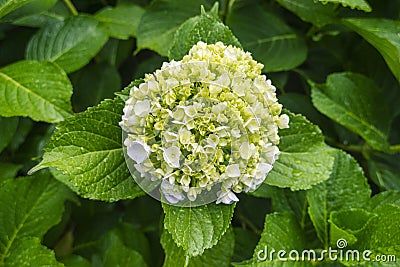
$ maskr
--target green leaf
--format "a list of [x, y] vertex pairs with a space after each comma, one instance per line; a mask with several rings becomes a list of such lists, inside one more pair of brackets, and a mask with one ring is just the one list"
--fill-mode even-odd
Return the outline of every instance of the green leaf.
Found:
[[378, 50], [385, 60], [395, 77], [400, 81], [400, 36], [397, 34], [400, 30], [400, 22], [398, 21], [384, 19], [366, 18], [352, 18], [350, 19], [344, 19], [343, 22], [345, 25], [359, 34], [373, 46]]
[[[34, 236], [40, 238], [53, 226], [60, 222], [64, 209], [64, 203], [67, 198], [71, 199], [70, 192], [67, 187], [58, 182], [48, 173], [39, 173], [33, 176], [7, 180], [0, 186], [0, 266], [5, 262], [12, 260], [11, 257], [15, 250], [15, 255], [19, 253], [23, 253], [24, 249], [18, 249], [23, 248], [27, 249], [26, 245], [22, 240], [27, 237]], [[27, 259], [31, 257], [35, 257], [35, 253], [31, 254], [22, 254], [21, 259]], [[42, 253], [43, 249], [34, 246], [31, 248]]]
[[296, 0], [277, 0], [278, 3], [290, 11], [297, 15], [304, 21], [309, 22], [313, 24], [318, 27], [322, 27], [328, 24], [335, 22], [336, 18], [335, 6], [331, 4], [322, 4], [313, 0], [304, 0], [300, 1]]
[[106, 244], [104, 244], [108, 247], [104, 255], [103, 262], [103, 266], [106, 267], [125, 266], [146, 267], [147, 265], [140, 254], [136, 251], [125, 246], [120, 239], [117, 234], [109, 234], [107, 237]]
[[1, 21], [6, 22], [12, 22], [13, 24], [17, 21], [25, 20], [25, 21], [31, 17], [37, 16], [43, 12], [44, 12], [51, 8], [58, 1], [56, 0], [33, 0], [11, 12], [1, 19]]
[[70, 254], [72, 255], [69, 255], [60, 259], [61, 262], [67, 267], [92, 267], [92, 265], [90, 262], [90, 261], [83, 257], [78, 255]]
[[[346, 72], [344, 73], [337, 73], [329, 75], [325, 84], [319, 85], [310, 82], [312, 87], [312, 99], [313, 103], [318, 110], [333, 120], [364, 138], [367, 143], [375, 149], [383, 151], [387, 150], [389, 145], [387, 140], [391, 121], [389, 110], [385, 102], [385, 96], [381, 89], [370, 79], [360, 74]], [[375, 111], [374, 108], [379, 108], [379, 112]]]
[[109, 36], [119, 39], [127, 39], [130, 37], [135, 37], [137, 34], [138, 26], [141, 18], [144, 12], [143, 8], [137, 5], [131, 4], [120, 4], [115, 7], [106, 7], [101, 10], [94, 15], [94, 18], [101, 22], [104, 26]]
[[319, 128], [308, 121], [304, 116], [288, 113], [290, 120], [288, 129], [279, 130], [280, 140], [279, 148], [281, 152], [278, 160], [274, 163], [272, 171], [268, 174], [265, 183], [276, 186], [283, 187], [289, 187], [293, 190], [308, 189], [317, 184], [328, 179], [330, 175], [334, 160], [331, 149], [324, 144], [324, 138]]
[[339, 211], [343, 209], [366, 207], [368, 206], [371, 193], [369, 186], [361, 168], [358, 164], [356, 160], [349, 155], [339, 150], [335, 154], [335, 161], [330, 179], [318, 185], [317, 185], [307, 192], [307, 197], [309, 204], [309, 213], [317, 232], [319, 238], [326, 247], [329, 243], [328, 236], [328, 220], [332, 211]]
[[2, 152], [4, 148], [6, 148], [12, 139], [17, 129], [18, 125], [18, 121], [19, 121], [17, 117], [6, 118], [0, 116], [0, 128], [3, 129], [2, 133], [2, 137], [0, 140], [0, 152]]
[[296, 33], [279, 18], [272, 14], [266, 11], [261, 7], [255, 4], [245, 4], [245, 2], [235, 2], [227, 18], [227, 24], [242, 43], [244, 49], [252, 52], [254, 58], [264, 64], [264, 72], [288, 70], [293, 68], [299, 65], [305, 61], [307, 54], [307, 48], [303, 39], [299, 37]]
[[368, 161], [368, 170], [371, 178], [373, 182], [381, 188], [387, 190], [396, 190], [400, 191], [400, 167], [398, 163], [400, 162], [400, 154], [392, 155], [378, 154], [374, 154]]
[[108, 38], [107, 34], [101, 26], [99, 22], [87, 16], [73, 16], [64, 21], [56, 23], [49, 24], [43, 28], [36, 34], [32, 38], [28, 44], [26, 51], [26, 58], [41, 61], [48, 61], [57, 63], [61, 67], [68, 73], [72, 72], [79, 69], [88, 63], [100, 50], [106, 42]]
[[[210, 12], [211, 14], [207, 14], [202, 6], [201, 15], [190, 18], [181, 25], [175, 33], [173, 45], [169, 51], [169, 59], [181, 60], [183, 56], [187, 54], [191, 47], [199, 41], [202, 41], [209, 44], [213, 44], [219, 41], [224, 43], [226, 45], [232, 45], [241, 48], [241, 44], [232, 33], [229, 28], [222, 23], [218, 18], [218, 5], [215, 5]], [[214, 11], [217, 14], [212, 14]]]
[[74, 93], [72, 97], [72, 101], [75, 111], [84, 111], [87, 107], [96, 105], [106, 98], [113, 98], [115, 92], [120, 90], [121, 84], [121, 78], [118, 71], [115, 67], [105, 63], [101, 64], [91, 64], [84, 68], [73, 76], [72, 81], [74, 85]]
[[24, 5], [28, 3], [34, 1], [32, 0], [21, 0], [17, 1], [13, 0], [4, 0], [0, 1], [0, 18], [4, 17], [7, 14]]
[[207, 0], [185, 1], [187, 0], [155, 0], [146, 10], [142, 17], [138, 27], [137, 46], [138, 46], [137, 51], [147, 48], [157, 52], [158, 53], [163, 56], [168, 56], [168, 52], [172, 44], [171, 40], [173, 40], [175, 32], [186, 19], [198, 14], [201, 4], [208, 8], [210, 7]]
[[370, 203], [371, 201], [371, 209], [373, 210], [386, 204], [391, 203], [389, 204], [394, 204], [400, 206], [400, 192], [398, 191], [384, 191], [372, 197]]
[[63, 70], [51, 63], [47, 62], [25, 61], [21, 61], [0, 69], [0, 94], [5, 97], [0, 98], [0, 115], [5, 116], [27, 116], [37, 121], [54, 122], [58, 122], [63, 120], [71, 115], [71, 111], [70, 98], [72, 94], [72, 87], [68, 78]]
[[361, 10], [367, 12], [371, 12], [372, 10], [370, 6], [367, 1], [363, 0], [317, 0], [320, 2], [325, 4], [328, 3], [335, 3], [340, 4], [345, 7], [347, 7], [347, 6], [353, 9], [356, 9]]
[[236, 262], [247, 259], [252, 257], [254, 249], [258, 243], [259, 239], [259, 235], [255, 234], [253, 231], [247, 230], [241, 227], [234, 227], [233, 229], [235, 240], [234, 252], [232, 256], [232, 262]]
[[164, 224], [165, 229], [171, 234], [173, 239], [178, 246], [178, 247], [182, 247], [186, 255], [190, 257], [201, 255], [204, 251], [204, 250], [212, 247], [218, 242], [229, 227], [234, 210], [235, 205], [211, 204], [195, 207], [182, 207], [174, 206], [163, 203], [162, 207], [163, 207], [165, 215]]
[[53, 251], [40, 244], [40, 239], [35, 237], [26, 237], [21, 239], [16, 240], [10, 250], [7, 258], [5, 259], [4, 266], [14, 266], [23, 267], [38, 266], [61, 267], [65, 265], [57, 262]]
[[0, 184], [7, 179], [13, 178], [17, 175], [18, 171], [22, 168], [23, 165], [19, 164], [8, 163], [0, 162]]
[[[292, 250], [301, 251], [306, 248], [306, 244], [302, 230], [295, 215], [290, 212], [281, 212], [279, 213], [275, 213], [267, 214], [264, 225], [264, 229], [261, 235], [261, 238], [254, 252], [252, 261], [248, 264], [238, 265], [236, 266], [271, 266], [275, 267], [304, 266], [309, 266], [310, 262], [302, 261], [297, 262], [289, 261], [280, 261], [277, 257], [277, 252], [281, 250], [285, 250], [287, 254], [282, 257], [288, 258], [288, 253]], [[270, 258], [272, 249], [276, 252]]]
[[[206, 249], [202, 255], [190, 258], [188, 258], [188, 267], [200, 267], [217, 266], [224, 267], [230, 266], [230, 260], [233, 253], [234, 245], [234, 237], [232, 229], [228, 229], [228, 231], [224, 234], [219, 242], [214, 246], [212, 248]], [[171, 235], [167, 231], [163, 231], [161, 238], [161, 243], [166, 255], [163, 267], [185, 266], [186, 258], [185, 251], [181, 248], [176, 245]]]
[[86, 111], [75, 116], [59, 124], [50, 141], [46, 146], [42, 162], [30, 171], [33, 172], [46, 167], [53, 167], [63, 172], [65, 175], [56, 177], [58, 178], [81, 196], [87, 198], [108, 201], [116, 201], [122, 199], [131, 199], [144, 194], [132, 177], [127, 166], [124, 158], [122, 142], [122, 131], [118, 124], [121, 119], [123, 107], [125, 103], [118, 96], [113, 100], [106, 100], [97, 106], [90, 108]]

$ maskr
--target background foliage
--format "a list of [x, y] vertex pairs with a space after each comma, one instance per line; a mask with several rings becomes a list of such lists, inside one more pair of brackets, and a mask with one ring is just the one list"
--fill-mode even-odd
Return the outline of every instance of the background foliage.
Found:
[[[391, 254], [400, 259], [400, 126], [400, 2], [376, 0], [222, 0], [218, 2], [206, 0], [90, 0], [86, 1], [52, 0], [0, 0], [0, 266], [231, 266], [384, 266], [378, 262], [297, 262], [257, 261], [257, 251], [266, 247], [277, 250], [335, 248], [339, 237], [348, 241], [347, 249], [371, 249], [375, 254]], [[121, 90], [139, 83], [144, 74], [159, 68], [164, 60], [180, 59], [199, 39], [211, 43], [218, 41], [244, 48], [264, 65], [264, 71], [278, 88], [279, 97], [291, 119], [290, 128], [281, 131], [280, 157], [263, 185], [250, 195], [241, 194], [239, 203], [230, 206], [212, 204], [194, 208], [181, 208], [162, 204], [145, 195], [131, 177], [124, 160], [119, 125], [127, 90]], [[398, 266], [397, 262], [385, 266]]]

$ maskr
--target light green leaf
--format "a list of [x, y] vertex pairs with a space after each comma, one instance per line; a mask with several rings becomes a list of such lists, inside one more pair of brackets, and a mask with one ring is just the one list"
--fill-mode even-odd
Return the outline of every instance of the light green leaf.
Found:
[[[50, 228], [60, 222], [64, 209], [64, 203], [67, 198], [71, 199], [71, 194], [67, 187], [58, 182], [48, 173], [39, 173], [33, 176], [7, 180], [1, 184], [0, 193], [0, 266], [5, 262], [12, 260], [11, 257], [15, 250], [15, 254], [22, 253], [21, 260], [26, 259], [30, 256], [35, 258], [35, 254], [24, 254], [23, 250], [18, 248], [27, 248], [24, 242], [20, 242], [23, 238], [33, 236], [41, 238]], [[44, 251], [43, 249], [33, 247], [34, 250]], [[17, 267], [22, 265], [13, 265]]]
[[106, 7], [101, 10], [94, 15], [94, 18], [101, 22], [104, 26], [109, 36], [119, 39], [127, 39], [130, 37], [135, 37], [137, 33], [138, 26], [141, 18], [144, 12], [143, 8], [137, 5], [131, 4], [120, 4], [115, 7]]
[[248, 4], [245, 2], [235, 2], [227, 18], [227, 24], [242, 43], [244, 49], [251, 52], [254, 58], [264, 64], [264, 72], [288, 70], [293, 68], [299, 65], [305, 61], [307, 54], [307, 48], [304, 40], [297, 35], [294, 31], [276, 16], [266, 11], [261, 7], [254, 3]]
[[[387, 150], [389, 145], [387, 140], [391, 121], [392, 119], [385, 101], [385, 96], [381, 89], [370, 79], [360, 74], [347, 72], [343, 73], [337, 73], [329, 75], [327, 79], [326, 84], [318, 85], [311, 82], [312, 90], [311, 94], [313, 103], [318, 110], [333, 120], [364, 138], [367, 143], [375, 149], [383, 151]], [[379, 112], [375, 111], [379, 108]]]
[[0, 152], [2, 152], [4, 148], [6, 148], [12, 139], [17, 129], [19, 119], [16, 117], [7, 118], [3, 117], [0, 116], [0, 129], [2, 129], [2, 137], [0, 140]]
[[372, 10], [370, 6], [367, 1], [363, 0], [317, 0], [320, 2], [325, 4], [328, 3], [335, 3], [340, 4], [345, 7], [349, 7], [353, 9], [356, 9], [361, 10], [367, 12], [371, 12]]
[[20, 164], [16, 164], [10, 163], [0, 162], [0, 185], [1, 183], [1, 182], [6, 180], [7, 179], [13, 178], [17, 175], [18, 171], [22, 168], [22, 165]]
[[[188, 267], [206, 267], [213, 266], [224, 267], [230, 266], [230, 262], [234, 247], [234, 236], [232, 230], [228, 229], [228, 231], [224, 234], [219, 242], [214, 246], [212, 248], [206, 249], [202, 255], [190, 258], [188, 258]], [[185, 266], [186, 258], [185, 251], [181, 248], [177, 246], [172, 238], [171, 234], [164, 230], [161, 237], [161, 243], [165, 252], [166, 256], [164, 262], [163, 267]]]
[[300, 1], [296, 0], [277, 0], [278, 3], [290, 11], [297, 15], [304, 21], [312, 23], [318, 27], [322, 27], [326, 25], [334, 22], [336, 18], [335, 6], [331, 4], [322, 4], [313, 0], [304, 0]]
[[241, 48], [241, 44], [232, 33], [229, 28], [222, 23], [218, 18], [218, 6], [216, 3], [208, 15], [202, 7], [201, 15], [193, 17], [184, 22], [178, 29], [175, 34], [173, 45], [169, 51], [169, 59], [181, 60], [183, 56], [187, 54], [191, 47], [199, 41], [202, 41], [209, 44], [213, 44], [219, 41], [224, 43], [226, 45], [232, 45]]
[[155, 0], [146, 10], [142, 17], [138, 27], [137, 46], [138, 46], [137, 51], [147, 48], [157, 52], [158, 53], [163, 56], [168, 56], [168, 52], [172, 44], [171, 40], [173, 40], [175, 32], [184, 21], [192, 16], [197, 15], [200, 9], [200, 5], [204, 5], [208, 9], [210, 6], [207, 0], [185, 1], [187, 0]]
[[53, 167], [63, 172], [65, 175], [55, 176], [83, 197], [93, 199], [108, 201], [116, 201], [122, 199], [131, 199], [143, 194], [143, 193], [132, 177], [126, 164], [123, 153], [122, 138], [122, 131], [118, 124], [121, 119], [124, 103], [118, 96], [113, 100], [106, 100], [97, 106], [90, 108], [86, 111], [75, 116], [59, 124], [50, 141], [46, 146], [42, 162], [31, 170], [33, 172], [46, 167]]
[[32, 0], [22, 6], [11, 12], [1, 19], [1, 21], [9, 23], [10, 22], [14, 23], [14, 22], [28, 19], [29, 21], [29, 17], [39, 16], [41, 13], [46, 11], [52, 7], [57, 1], [58, 0]]
[[204, 250], [212, 247], [218, 242], [229, 227], [234, 210], [235, 205], [211, 204], [195, 207], [182, 207], [174, 206], [163, 203], [162, 207], [163, 207], [165, 215], [164, 224], [165, 229], [172, 235], [172, 237], [176, 244], [184, 250], [186, 255], [190, 257], [201, 255], [204, 251]]
[[147, 265], [140, 254], [136, 251], [132, 249], [125, 246], [120, 239], [117, 234], [112, 233], [107, 235], [107, 239], [106, 243], [107, 249], [105, 252], [103, 260], [103, 266], [106, 267], [125, 266], [146, 267]]
[[351, 19], [344, 19], [343, 22], [345, 25], [359, 34], [373, 46], [378, 50], [385, 60], [395, 77], [400, 81], [400, 37], [398, 34], [400, 30], [400, 22], [398, 21], [384, 19], [366, 18], [353, 18]]
[[312, 188], [312, 186], [328, 179], [330, 175], [334, 160], [331, 149], [324, 144], [324, 138], [319, 128], [308, 121], [304, 116], [288, 113], [290, 120], [288, 129], [283, 129], [278, 132], [281, 138], [279, 146], [281, 153], [278, 160], [274, 163], [272, 171], [266, 177], [265, 183], [280, 187], [289, 187], [293, 190], [300, 190]]
[[51, 63], [47, 62], [25, 61], [21, 61], [0, 69], [0, 93], [3, 97], [0, 98], [0, 115], [5, 116], [27, 116], [37, 121], [54, 122], [59, 122], [70, 116], [72, 112], [70, 102], [70, 98], [72, 94], [72, 87], [68, 78], [63, 70]]
[[41, 61], [48, 61], [57, 63], [61, 67], [68, 73], [72, 72], [79, 69], [88, 63], [100, 50], [106, 42], [108, 38], [107, 34], [101, 26], [99, 22], [87, 16], [73, 16], [64, 21], [56, 23], [49, 24], [34, 35], [28, 44], [26, 51], [26, 58]]
[[90, 261], [83, 257], [78, 255], [77, 255], [72, 254], [65, 257], [63, 257], [59, 260], [67, 267], [92, 267], [92, 265]]
[[38, 266], [61, 267], [65, 265], [58, 263], [56, 259], [53, 251], [40, 244], [40, 239], [35, 237], [26, 237], [21, 239], [17, 239], [10, 250], [9, 254], [4, 263], [4, 266], [12, 266], [25, 267]]
[[361, 168], [358, 164], [356, 160], [344, 152], [338, 150], [335, 154], [335, 161], [330, 179], [318, 185], [317, 185], [307, 192], [307, 197], [309, 204], [309, 213], [317, 232], [318, 237], [325, 246], [327, 246], [329, 242], [328, 238], [329, 234], [328, 229], [328, 221], [331, 212], [351, 208], [360, 208], [368, 206], [371, 193], [369, 186]]
[[20, 7], [28, 3], [34, 1], [32, 0], [17, 0], [19, 1], [11, 0], [1, 0], [0, 3], [0, 18]]

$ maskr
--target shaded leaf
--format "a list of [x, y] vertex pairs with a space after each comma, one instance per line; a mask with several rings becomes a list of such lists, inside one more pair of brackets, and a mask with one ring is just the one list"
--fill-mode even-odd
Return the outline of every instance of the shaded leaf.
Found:
[[300, 1], [296, 0], [277, 0], [277, 2], [290, 11], [294, 13], [300, 17], [303, 21], [309, 22], [319, 27], [322, 27], [335, 21], [335, 17], [336, 13], [335, 10], [335, 6], [331, 4], [322, 4], [313, 0], [304, 0]]
[[17, 1], [13, 0], [4, 0], [0, 2], [0, 18], [4, 17], [7, 14], [28, 3], [33, 1], [35, 0], [21, 0]]
[[0, 162], [0, 184], [7, 179], [13, 178], [17, 175], [18, 171], [23, 167], [21, 166], [23, 165], [10, 163]]
[[109, 36], [119, 39], [127, 39], [130, 37], [135, 37], [137, 33], [138, 26], [141, 18], [144, 12], [143, 8], [137, 5], [131, 4], [120, 4], [115, 7], [106, 7], [101, 10], [94, 15], [94, 17], [103, 24]]
[[[385, 96], [381, 89], [370, 79], [360, 74], [346, 72], [344, 73], [337, 73], [329, 75], [325, 84], [319, 85], [311, 83], [312, 89], [312, 99], [313, 103], [318, 110], [333, 120], [364, 138], [367, 143], [375, 149], [383, 151], [387, 150], [389, 145], [387, 140], [391, 121], [389, 110], [385, 102]], [[379, 107], [379, 112], [374, 111]]]
[[41, 29], [38, 33], [34, 35], [28, 44], [26, 51], [26, 58], [34, 60], [55, 62], [68, 73], [72, 72], [79, 69], [85, 65], [97, 54], [108, 39], [107, 34], [101, 26], [99, 22], [87, 16], [74, 16], [62, 21], [55, 23], [49, 24]]
[[145, 48], [155, 51], [163, 56], [168, 56], [168, 52], [172, 44], [171, 40], [173, 40], [175, 32], [184, 21], [192, 16], [198, 14], [201, 4], [208, 8], [210, 7], [207, 0], [186, 1], [184, 0], [155, 0], [146, 10], [142, 17], [138, 27], [137, 46], [138, 46], [137, 51], [141, 50]]
[[343, 21], [346, 26], [355, 31], [359, 34], [380, 52], [383, 57], [388, 65], [390, 69], [396, 78], [400, 81], [400, 37], [398, 34], [400, 30], [400, 22], [398, 21], [384, 19], [366, 18], [352, 18], [350, 19], [344, 19]]
[[296, 33], [279, 18], [272, 14], [266, 11], [261, 7], [255, 4], [247, 4], [244, 2], [235, 2], [227, 18], [227, 24], [240, 41], [244, 49], [252, 52], [254, 58], [264, 65], [264, 72], [287, 70], [291, 69], [299, 65], [305, 61], [307, 54], [307, 48], [303, 39], [299, 37]]
[[373, 182], [381, 188], [387, 190], [396, 190], [400, 191], [400, 165], [399, 167], [400, 156], [399, 154], [395, 155], [375, 154], [368, 161], [368, 170], [370, 175]]
[[371, 12], [372, 10], [370, 6], [367, 1], [363, 0], [318, 0], [318, 1], [326, 4], [327, 3], [336, 3], [340, 4], [345, 7], [351, 7], [349, 8], [361, 10], [367, 12]]
[[8, 118], [0, 116], [0, 127], [2, 135], [1, 139], [0, 140], [0, 152], [2, 152], [4, 148], [6, 148], [12, 139], [17, 129], [18, 125], [18, 121], [19, 121], [17, 117], [12, 117]]
[[64, 71], [54, 64], [47, 62], [25, 61], [21, 61], [0, 69], [0, 94], [4, 96], [0, 100], [0, 115], [5, 116], [27, 116], [37, 121], [58, 122], [63, 120], [71, 115], [70, 99], [72, 92], [72, 87], [68, 78]]

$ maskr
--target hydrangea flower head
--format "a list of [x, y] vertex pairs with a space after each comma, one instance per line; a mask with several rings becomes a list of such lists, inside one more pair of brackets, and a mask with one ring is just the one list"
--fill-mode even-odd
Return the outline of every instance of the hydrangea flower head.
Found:
[[277, 101], [275, 88], [265, 75], [261, 75], [263, 65], [252, 59], [251, 54], [235, 47], [227, 46], [220, 42], [213, 44], [198, 42], [181, 61], [173, 61], [166, 63], [152, 74], [147, 74], [142, 84], [132, 88], [124, 109], [124, 114], [120, 123], [124, 133], [124, 144], [129, 165], [133, 168], [135, 179], [146, 192], [170, 204], [186, 206], [194, 206], [212, 202], [229, 204], [238, 200], [236, 193], [254, 191], [265, 179], [278, 157], [279, 129], [288, 127], [289, 119], [286, 114], [281, 114], [282, 107]]

